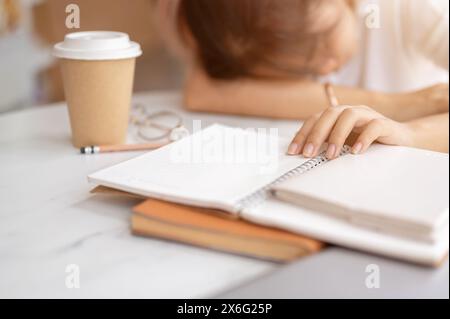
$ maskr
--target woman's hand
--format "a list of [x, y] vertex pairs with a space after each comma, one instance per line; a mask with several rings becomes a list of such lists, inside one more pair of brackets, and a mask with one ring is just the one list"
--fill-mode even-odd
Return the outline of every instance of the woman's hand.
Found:
[[366, 106], [339, 106], [329, 108], [324, 111], [313, 116], [306, 121], [291, 143], [288, 152], [289, 155], [296, 155], [301, 154], [306, 157], [312, 157], [317, 156], [324, 144], [328, 143], [326, 154], [328, 159], [333, 159], [337, 157], [340, 151], [350, 134], [355, 133], [359, 135], [354, 143], [352, 147], [352, 153], [357, 154], [365, 152], [370, 145], [375, 142], [391, 145], [396, 145], [411, 146], [413, 143], [413, 131], [408, 124], [400, 123], [387, 118], [381, 114]]
[[398, 110], [399, 112], [410, 113], [410, 119], [415, 119], [426, 116], [437, 114], [448, 113], [448, 83], [441, 84], [437, 84], [417, 91], [399, 94], [404, 97], [404, 102], [408, 105], [403, 105]]
[[449, 109], [449, 84], [438, 84], [433, 86], [416, 91], [393, 94], [378, 94], [379, 99], [384, 100], [382, 113], [391, 118], [400, 121], [410, 121], [421, 118], [438, 114], [448, 113]]
[[422, 107], [426, 108], [432, 111], [432, 114], [448, 113], [449, 109], [449, 86], [448, 82], [443, 84], [439, 84], [414, 92], [413, 94], [416, 101], [422, 101]]

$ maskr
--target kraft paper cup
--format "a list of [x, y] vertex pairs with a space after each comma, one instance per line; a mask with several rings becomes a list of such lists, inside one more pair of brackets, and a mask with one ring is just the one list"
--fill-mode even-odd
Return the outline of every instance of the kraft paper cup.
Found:
[[108, 145], [124, 143], [126, 139], [134, 75], [135, 61], [136, 57], [142, 54], [139, 44], [130, 41], [128, 35], [120, 32], [98, 31], [73, 33], [66, 35], [64, 41], [55, 45], [53, 54], [60, 59], [65, 95], [68, 107], [72, 136], [72, 142], [74, 146], [79, 147], [94, 145]]

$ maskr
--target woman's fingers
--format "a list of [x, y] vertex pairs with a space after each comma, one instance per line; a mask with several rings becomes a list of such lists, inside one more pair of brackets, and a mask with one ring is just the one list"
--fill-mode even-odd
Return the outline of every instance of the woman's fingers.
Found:
[[356, 154], [364, 152], [373, 142], [389, 132], [385, 132], [387, 127], [386, 123], [387, 119], [365, 106], [350, 107], [346, 106], [328, 108], [327, 110], [308, 119], [297, 134], [291, 143], [288, 152], [291, 155], [297, 155], [301, 153], [306, 157], [313, 157], [317, 155], [322, 145], [328, 141], [328, 147], [326, 153], [327, 159], [333, 159], [338, 156], [344, 144], [350, 135], [355, 130], [358, 132], [362, 131], [352, 148], [352, 153]]
[[343, 107], [331, 107], [326, 110], [316, 122], [314, 126], [311, 130], [306, 140], [305, 145], [302, 152], [305, 157], [313, 157], [317, 155], [320, 150], [321, 146], [325, 143], [333, 128], [336, 122], [340, 115], [346, 107], [342, 106]]
[[328, 148], [326, 152], [326, 157], [329, 159], [333, 159], [337, 157], [343, 146], [346, 140], [354, 129], [356, 124], [360, 124], [361, 120], [363, 117], [362, 113], [366, 111], [364, 110], [354, 108], [350, 108], [343, 111], [341, 115], [336, 122], [334, 127], [329, 136], [328, 143]]
[[296, 135], [292, 141], [288, 149], [288, 155], [298, 155], [302, 151], [305, 141], [311, 130], [314, 126], [316, 122], [320, 117], [320, 114], [313, 116], [306, 121]]
[[368, 149], [370, 145], [383, 135], [384, 131], [385, 121], [384, 119], [375, 119], [369, 122], [369, 123], [360, 135], [355, 143], [352, 148], [351, 152], [354, 154], [359, 154], [364, 152]]

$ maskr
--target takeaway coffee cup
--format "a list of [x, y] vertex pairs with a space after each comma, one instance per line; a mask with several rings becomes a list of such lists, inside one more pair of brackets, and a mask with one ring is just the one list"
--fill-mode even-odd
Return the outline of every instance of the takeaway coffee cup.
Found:
[[91, 145], [107, 145], [124, 143], [126, 139], [136, 57], [140, 56], [142, 52], [139, 44], [130, 41], [129, 36], [125, 33], [105, 31], [71, 33], [66, 35], [64, 41], [54, 46], [53, 55], [60, 58], [65, 95], [68, 106], [72, 136], [73, 146], [80, 147]]

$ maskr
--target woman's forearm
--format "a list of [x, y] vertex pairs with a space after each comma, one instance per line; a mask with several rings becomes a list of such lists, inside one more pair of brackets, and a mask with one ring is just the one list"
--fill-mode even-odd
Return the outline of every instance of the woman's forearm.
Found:
[[414, 147], [449, 153], [449, 114], [447, 113], [427, 117], [419, 119], [406, 123], [411, 129], [413, 137], [412, 142]]
[[[314, 82], [300, 81], [267, 81], [248, 79], [249, 80], [221, 81], [215, 81], [194, 87], [188, 83], [185, 92], [185, 104], [190, 110], [265, 117], [291, 119], [304, 119], [327, 108], [328, 102], [322, 85]], [[387, 116], [396, 117], [392, 98], [388, 98], [381, 94], [362, 90], [339, 87], [334, 87], [341, 104], [357, 105], [361, 104], [370, 105], [375, 109]]]
[[317, 86], [304, 83], [282, 82], [272, 82], [252, 80], [236, 80], [232, 81], [213, 81], [203, 88], [190, 89], [186, 90], [186, 103], [188, 108], [198, 111], [202, 111], [265, 117], [291, 119], [304, 119], [326, 107], [326, 101], [322, 91]]
[[[275, 118], [296, 119], [305, 119], [327, 108], [328, 103], [322, 84], [310, 81], [294, 81], [243, 79], [231, 81], [220, 81], [208, 79], [201, 71], [196, 71], [188, 77], [185, 89], [185, 104], [190, 110]], [[427, 99], [425, 93], [397, 94], [386, 94], [354, 88], [335, 86], [335, 90], [340, 103], [344, 105], [367, 105], [386, 116], [392, 119], [400, 121], [406, 121], [420, 117], [424, 117], [439, 112], [436, 108], [427, 106]]]

